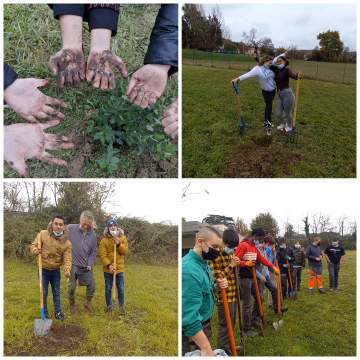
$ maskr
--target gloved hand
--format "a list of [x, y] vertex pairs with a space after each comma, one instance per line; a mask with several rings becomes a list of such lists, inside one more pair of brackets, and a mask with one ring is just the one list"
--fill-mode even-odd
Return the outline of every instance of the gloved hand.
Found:
[[273, 271], [276, 275], [280, 275], [280, 271], [279, 268], [275, 267], [273, 267]]

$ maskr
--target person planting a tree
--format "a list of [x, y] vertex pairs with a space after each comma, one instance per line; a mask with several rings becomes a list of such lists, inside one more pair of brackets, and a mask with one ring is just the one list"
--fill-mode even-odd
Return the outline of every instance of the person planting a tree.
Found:
[[[106, 227], [104, 231], [104, 237], [101, 239], [99, 247], [99, 256], [103, 265], [105, 285], [105, 298], [108, 312], [112, 311], [115, 304], [112, 303], [112, 298], [111, 298], [113, 286], [116, 286], [117, 290], [120, 313], [125, 315], [124, 296], [124, 259], [128, 252], [128, 242], [123, 230], [119, 226], [115, 219], [109, 219], [106, 224]], [[115, 284], [113, 284], [114, 277], [114, 273], [116, 273], [115, 278]]]
[[49, 224], [47, 229], [39, 232], [30, 247], [30, 252], [34, 255], [42, 257], [42, 274], [43, 296], [45, 317], [50, 319], [48, 311], [47, 302], [48, 288], [50, 283], [53, 296], [53, 300], [55, 311], [55, 318], [61, 320], [65, 319], [61, 309], [60, 294], [60, 279], [61, 281], [60, 267], [64, 264], [64, 276], [69, 279], [72, 265], [72, 247], [65, 229], [65, 222], [64, 217], [60, 215], [54, 216]]

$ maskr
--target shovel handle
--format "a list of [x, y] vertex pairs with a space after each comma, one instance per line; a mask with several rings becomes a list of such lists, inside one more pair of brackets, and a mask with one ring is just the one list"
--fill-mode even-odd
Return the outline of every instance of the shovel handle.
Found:
[[240, 91], [240, 88], [238, 80], [237, 82], [232, 81], [232, 85], [233, 91], [237, 94], [235, 95], [239, 95]]
[[293, 113], [292, 126], [292, 128], [295, 128], [296, 124], [297, 114], [298, 105], [300, 89], [300, 84], [301, 78], [298, 78], [297, 81], [296, 86], [296, 90], [295, 101]]
[[117, 249], [115, 239], [114, 242], [114, 265], [113, 263], [114, 268], [113, 279], [112, 294], [112, 298], [114, 303], [115, 303], [116, 297], [116, 257]]
[[287, 264], [288, 266], [287, 271], [288, 269], [289, 282], [290, 288], [292, 293], [293, 290], [292, 277], [292, 276], [290, 268], [290, 265], [287, 259]]
[[[41, 251], [38, 255], [38, 279], [39, 283], [40, 303], [40, 315], [42, 319], [45, 319], [44, 303], [43, 294], [42, 272], [42, 256]], [[38, 242], [38, 249], [41, 250], [42, 248], [42, 244], [40, 236], [39, 235]]]
[[222, 288], [221, 289], [221, 293], [224, 310], [227, 326], [231, 350], [233, 356], [237, 356], [237, 352], [236, 347], [234, 335], [232, 325], [228, 302], [226, 291], [226, 289]]

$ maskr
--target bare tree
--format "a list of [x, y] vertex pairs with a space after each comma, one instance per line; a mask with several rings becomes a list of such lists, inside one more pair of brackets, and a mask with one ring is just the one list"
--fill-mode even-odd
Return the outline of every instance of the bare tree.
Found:
[[338, 231], [340, 235], [341, 239], [343, 239], [346, 225], [346, 221], [349, 219], [345, 216], [340, 216], [338, 220]]
[[19, 182], [13, 182], [11, 183], [5, 183], [4, 186], [4, 191], [3, 195], [4, 199], [4, 210], [11, 211], [23, 211], [24, 209], [24, 202], [20, 195], [23, 189], [23, 184]]
[[309, 242], [310, 239], [310, 230], [309, 217], [307, 214], [302, 220], [304, 224], [304, 230], [306, 237]]

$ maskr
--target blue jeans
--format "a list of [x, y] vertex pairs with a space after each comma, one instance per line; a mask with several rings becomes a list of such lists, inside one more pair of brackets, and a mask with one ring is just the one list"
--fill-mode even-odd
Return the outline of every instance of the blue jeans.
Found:
[[[107, 306], [111, 306], [112, 304], [111, 294], [112, 290], [113, 280], [113, 274], [105, 272], [104, 271], [105, 289], [105, 297]], [[117, 274], [116, 275], [116, 284], [118, 296], [118, 301], [119, 305], [123, 305], [124, 303], [124, 274], [125, 273], [121, 272]]]
[[49, 283], [51, 284], [51, 288], [53, 297], [53, 301], [55, 310], [55, 314], [57, 314], [61, 312], [60, 296], [60, 280], [61, 278], [60, 269], [54, 270], [42, 269], [43, 296], [45, 314], [47, 314], [48, 316], [47, 299]]

